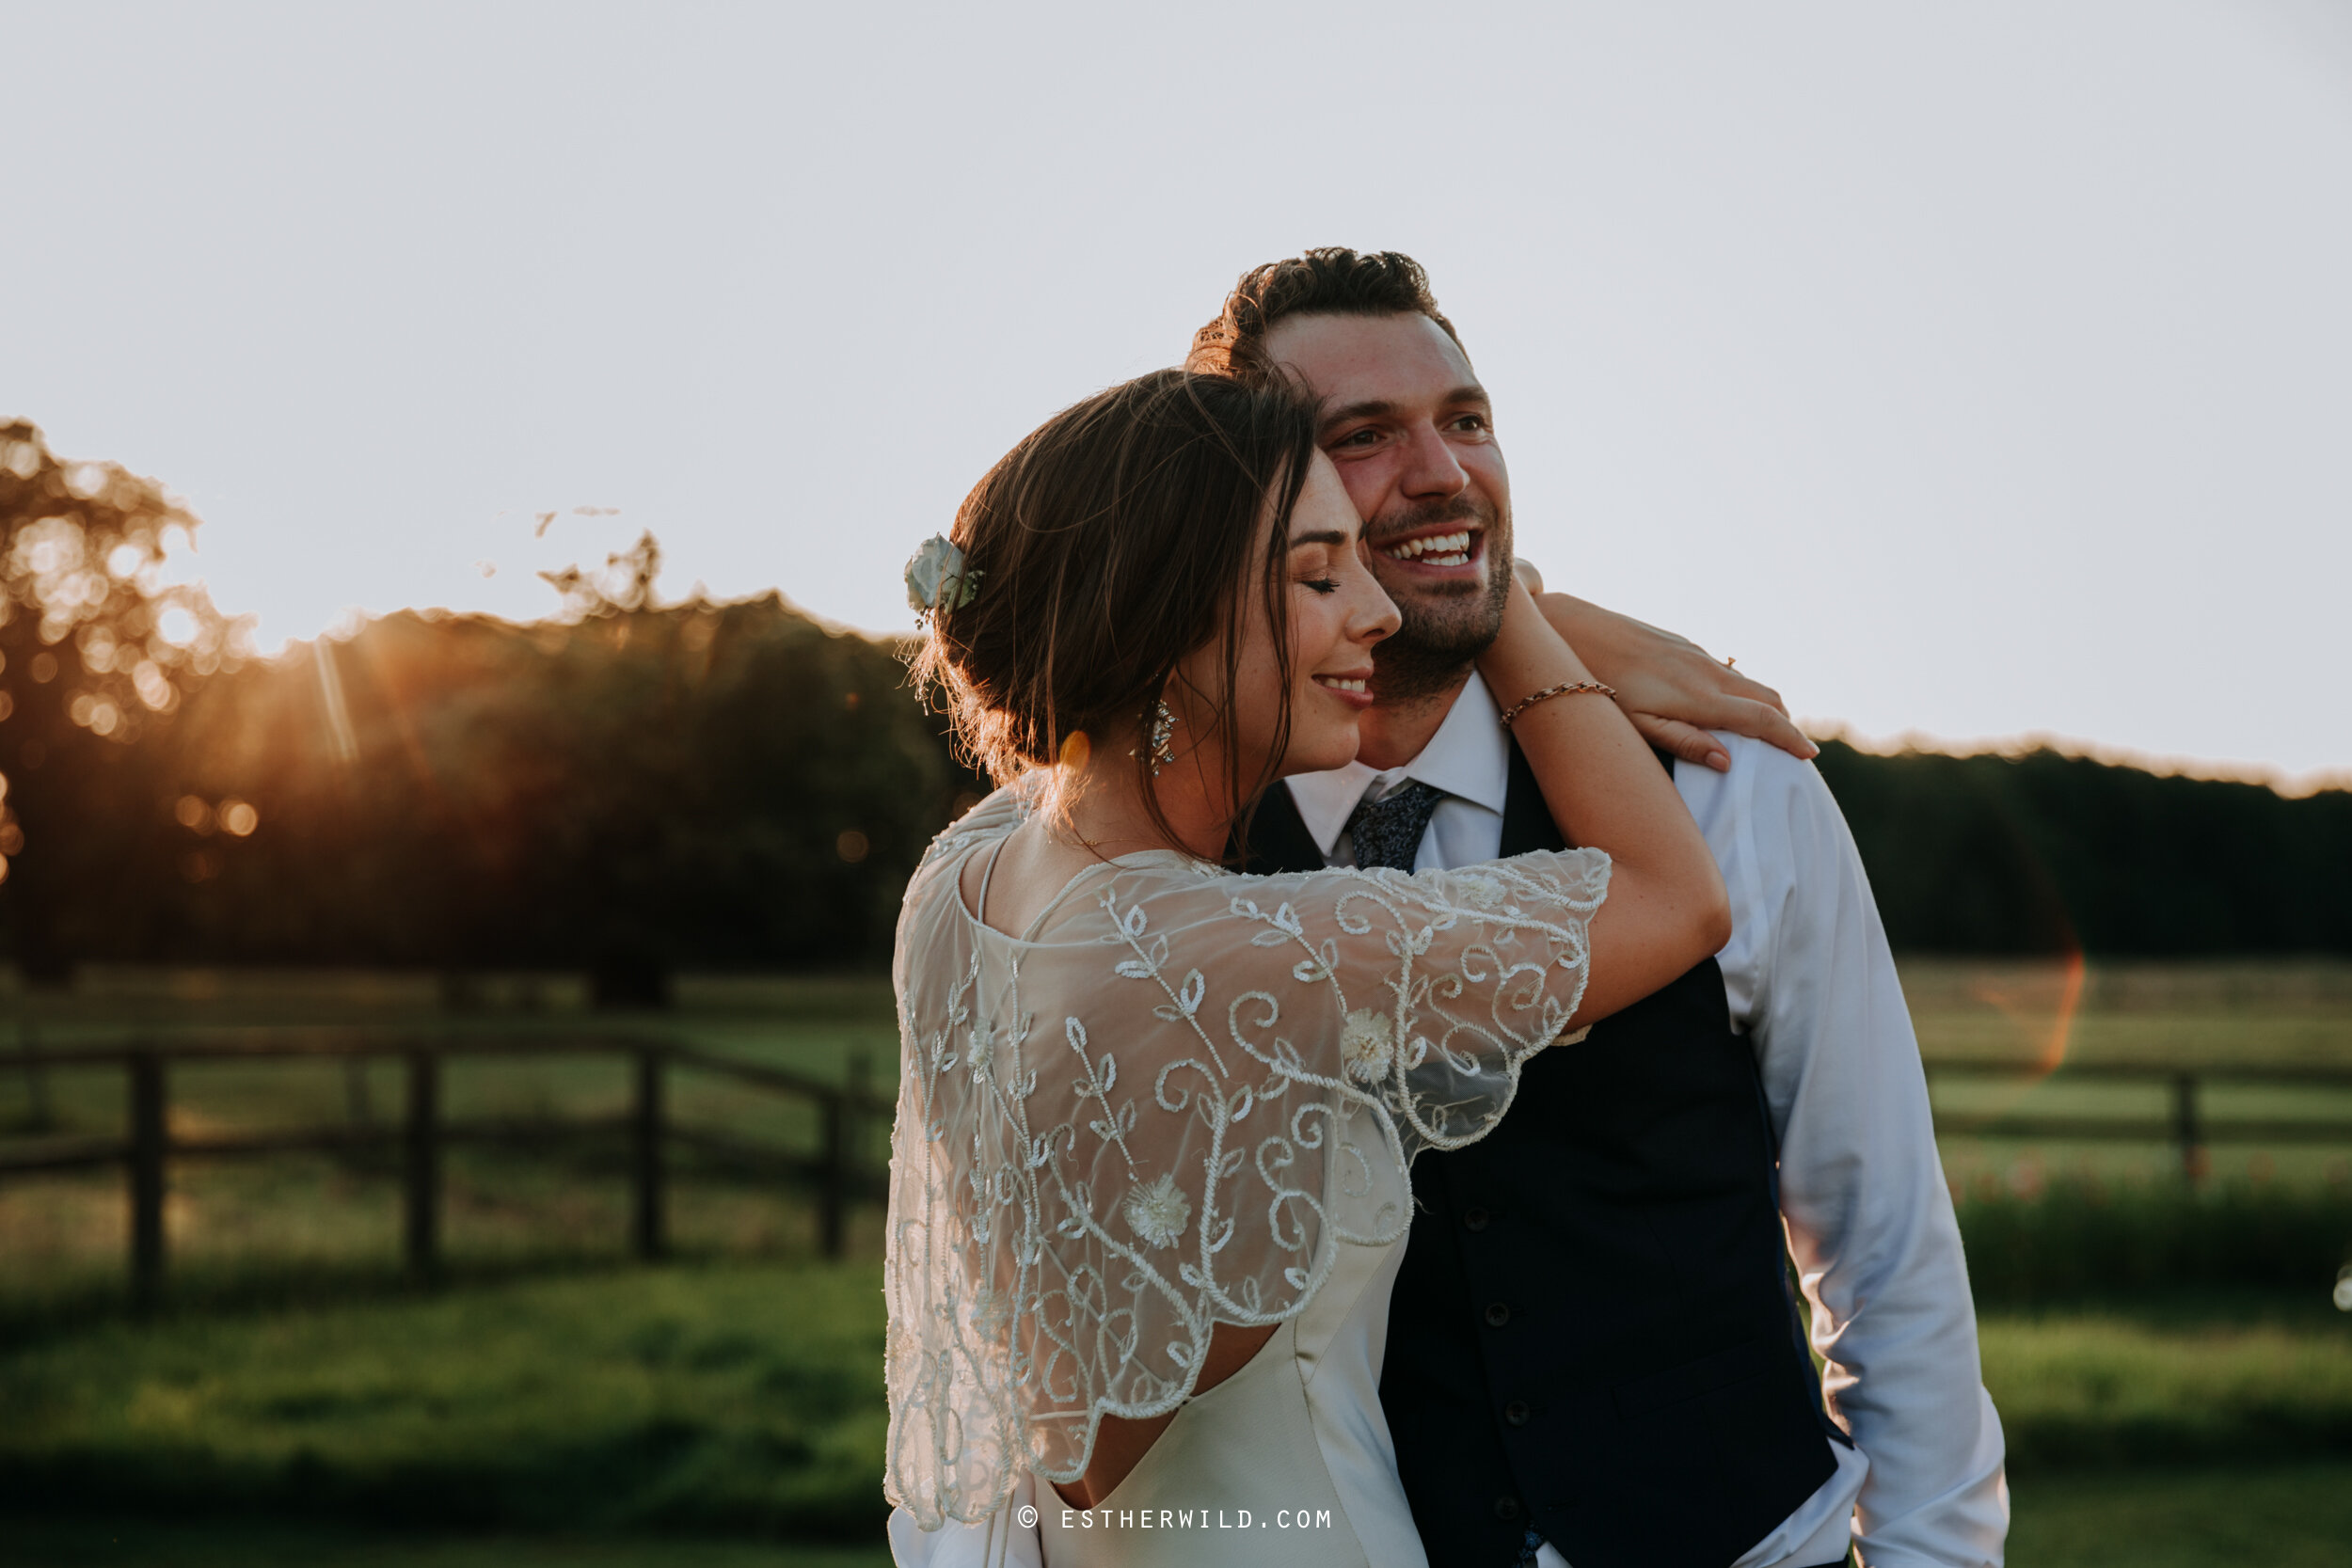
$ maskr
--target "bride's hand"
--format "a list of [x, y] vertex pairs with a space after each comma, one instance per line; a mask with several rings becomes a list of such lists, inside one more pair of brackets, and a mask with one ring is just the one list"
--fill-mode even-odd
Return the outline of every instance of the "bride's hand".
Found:
[[1514, 567], [1548, 620], [1600, 680], [1617, 689], [1619, 705], [1646, 741], [1686, 761], [1726, 771], [1729, 755], [1708, 731], [1726, 730], [1768, 742], [1804, 760], [1816, 756], [1819, 750], [1791, 721], [1779, 692], [1745, 676], [1680, 636], [1565, 594], [1543, 592], [1541, 575], [1522, 559]]

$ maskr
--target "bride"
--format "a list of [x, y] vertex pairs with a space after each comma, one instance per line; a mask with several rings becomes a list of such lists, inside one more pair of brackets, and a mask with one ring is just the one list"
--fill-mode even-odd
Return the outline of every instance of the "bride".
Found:
[[1726, 894], [1668, 774], [1519, 586], [1481, 669], [1572, 848], [1446, 873], [1346, 869], [1260, 878], [1230, 869], [1254, 798], [1274, 779], [1350, 762], [1379, 643], [1398, 615], [1358, 555], [1359, 516], [1315, 438], [1315, 409], [1295, 393], [1165, 371], [1110, 389], [1051, 419], [993, 468], [909, 571], [930, 626], [915, 673], [943, 691], [960, 739], [1004, 785], [938, 839], [907, 891], [894, 964], [903, 1045], [888, 1217], [888, 1487], [899, 1562], [1193, 1563], [1423, 1564], [1376, 1391], [1391, 1288], [1410, 1217], [1409, 1161], [1483, 1137], [1509, 1108], [1522, 1063], [1678, 976], [1727, 940]]

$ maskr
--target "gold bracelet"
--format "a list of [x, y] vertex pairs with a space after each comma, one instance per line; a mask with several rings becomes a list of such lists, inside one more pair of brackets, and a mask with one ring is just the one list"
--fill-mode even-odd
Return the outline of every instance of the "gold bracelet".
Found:
[[1515, 719], [1527, 708], [1551, 698], [1574, 694], [1596, 693], [1613, 699], [1618, 695], [1614, 689], [1596, 680], [1582, 680], [1552, 686], [1528, 696], [1502, 713], [1500, 718], [1501, 727], [1506, 731], [1510, 729]]

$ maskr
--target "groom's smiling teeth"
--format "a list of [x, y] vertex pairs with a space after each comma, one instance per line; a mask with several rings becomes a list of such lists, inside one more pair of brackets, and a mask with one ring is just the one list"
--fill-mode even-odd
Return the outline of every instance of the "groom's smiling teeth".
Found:
[[1472, 530], [1419, 536], [1384, 548], [1392, 560], [1439, 566], [1457, 566], [1470, 564]]

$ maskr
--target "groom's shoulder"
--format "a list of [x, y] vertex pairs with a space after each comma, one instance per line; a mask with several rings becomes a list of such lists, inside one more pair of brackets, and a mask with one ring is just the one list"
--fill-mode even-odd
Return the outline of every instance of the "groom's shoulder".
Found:
[[1830, 788], [1816, 766], [1767, 742], [1727, 731], [1712, 732], [1730, 756], [1730, 770], [1720, 773], [1699, 765], [1677, 765], [1675, 775], [1681, 794], [1711, 841], [1718, 827], [1808, 835], [1834, 823], [1842, 833], [1844, 820]]

